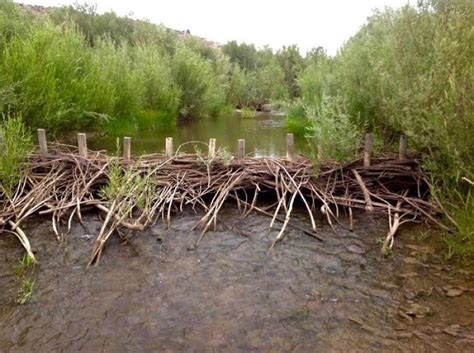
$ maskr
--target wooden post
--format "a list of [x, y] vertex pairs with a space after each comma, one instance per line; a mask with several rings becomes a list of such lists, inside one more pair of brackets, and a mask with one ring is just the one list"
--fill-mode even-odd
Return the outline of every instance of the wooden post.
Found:
[[123, 142], [123, 161], [126, 162], [130, 162], [131, 156], [131, 137], [124, 137]]
[[87, 158], [87, 153], [88, 155], [87, 148], [86, 133], [78, 133], [78, 139], [79, 155], [84, 158]]
[[173, 145], [173, 138], [171, 137], [167, 137], [165, 143], [165, 155], [167, 159], [171, 159], [172, 158], [174, 154]]
[[364, 167], [369, 167], [371, 163], [371, 161], [370, 161], [373, 148], [373, 137], [371, 133], [367, 133], [365, 139], [364, 158]]
[[243, 159], [245, 155], [245, 139], [238, 139], [238, 159]]
[[399, 160], [406, 160], [407, 158], [407, 136], [404, 134], [403, 133], [400, 137], [399, 152]]
[[291, 133], [287, 133], [286, 138], [286, 158], [291, 161], [293, 159], [294, 147], [294, 135]]
[[37, 130], [38, 136], [38, 141], [41, 155], [45, 156], [48, 152], [47, 145], [46, 134], [44, 129], [39, 129]]
[[352, 209], [353, 208], [349, 207], [349, 223], [350, 221], [349, 227], [349, 229], [352, 233], [353, 229], [353, 216]]
[[214, 138], [210, 138], [209, 143], [209, 149], [208, 156], [210, 159], [214, 159], [216, 155], [216, 139]]

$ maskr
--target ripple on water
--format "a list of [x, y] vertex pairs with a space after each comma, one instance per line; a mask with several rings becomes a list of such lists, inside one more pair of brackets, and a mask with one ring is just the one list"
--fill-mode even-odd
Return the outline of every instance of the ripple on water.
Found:
[[[100, 265], [90, 269], [84, 269], [101, 222], [89, 216], [84, 225], [75, 224], [64, 245], [57, 245], [48, 222], [37, 220], [26, 228], [41, 263], [36, 272], [35, 292], [29, 305], [17, 306], [12, 302], [17, 286], [13, 267], [22, 253], [16, 239], [6, 236], [0, 238], [0, 287], [0, 345], [5, 352], [30, 351], [191, 351], [195, 352], [220, 351], [244, 352], [253, 351], [289, 352], [340, 351], [414, 351], [472, 351], [474, 319], [473, 276], [428, 261], [435, 253], [418, 246], [413, 231], [402, 231], [398, 236], [393, 257], [383, 258], [375, 240], [385, 233], [386, 220], [365, 216], [355, 219], [356, 233], [337, 225], [335, 232], [318, 220], [318, 233], [325, 241], [319, 242], [293, 229], [289, 230], [284, 240], [269, 254], [268, 249], [279, 228], [268, 233], [269, 218], [253, 214], [242, 220], [233, 208], [225, 208], [216, 230], [208, 233], [197, 249], [190, 251], [189, 247], [199, 236], [200, 232], [190, 230], [200, 216], [185, 213], [176, 217], [169, 230], [160, 224], [122, 244], [116, 236], [110, 239]], [[462, 294], [451, 297], [446, 295], [461, 286]]]

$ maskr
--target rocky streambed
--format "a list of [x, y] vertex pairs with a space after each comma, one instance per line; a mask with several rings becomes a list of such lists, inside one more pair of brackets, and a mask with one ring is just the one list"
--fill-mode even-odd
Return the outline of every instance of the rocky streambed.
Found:
[[[168, 230], [161, 225], [141, 233], [122, 234], [123, 240], [116, 236], [109, 241], [99, 266], [86, 269], [86, 264], [101, 223], [95, 216], [88, 216], [83, 226], [77, 222], [63, 244], [57, 244], [48, 220], [36, 219], [25, 227], [40, 262], [32, 273], [34, 284], [31, 300], [22, 306], [16, 302], [19, 287], [18, 262], [24, 252], [14, 236], [0, 235], [0, 352], [156, 352], [382, 352], [474, 352], [474, 271], [446, 264], [438, 251], [438, 238], [420, 226], [400, 229], [392, 256], [382, 257], [378, 240], [386, 234], [386, 218], [362, 213], [355, 218], [354, 232], [349, 232], [342, 221], [333, 232], [322, 220], [318, 225], [318, 233], [325, 241], [319, 242], [294, 229], [288, 229], [285, 240], [268, 253], [268, 248], [279, 230], [268, 232], [269, 219], [256, 213], [242, 219], [234, 208], [226, 207], [222, 212], [217, 230], [208, 233], [197, 249], [190, 250], [200, 232], [189, 231], [200, 216], [190, 212], [177, 216]], [[295, 214], [297, 222], [305, 223], [303, 211], [300, 218]]]

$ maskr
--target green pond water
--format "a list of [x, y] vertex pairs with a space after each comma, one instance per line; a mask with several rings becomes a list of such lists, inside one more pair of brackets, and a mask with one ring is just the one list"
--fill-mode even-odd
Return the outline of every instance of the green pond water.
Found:
[[[176, 126], [163, 127], [153, 131], [142, 131], [126, 134], [132, 137], [132, 154], [137, 155], [164, 151], [166, 137], [173, 137], [174, 147], [176, 149], [185, 142], [194, 141], [208, 142], [210, 138], [217, 138], [217, 148], [225, 148], [228, 152], [236, 153], [238, 139], [246, 139], [246, 153], [259, 157], [269, 156], [274, 157], [283, 156], [286, 152], [286, 139], [285, 116], [264, 114], [248, 119], [242, 118], [238, 114], [229, 116], [188, 121], [178, 121]], [[122, 134], [110, 133], [104, 136], [99, 135], [89, 139], [88, 144], [89, 148], [96, 150], [106, 150], [110, 152], [116, 151], [116, 139], [125, 136]], [[295, 151], [301, 153], [309, 153], [310, 149], [307, 142], [303, 139], [295, 138]], [[207, 149], [206, 145], [190, 144], [181, 147], [179, 151], [194, 152], [196, 147], [203, 151]]]

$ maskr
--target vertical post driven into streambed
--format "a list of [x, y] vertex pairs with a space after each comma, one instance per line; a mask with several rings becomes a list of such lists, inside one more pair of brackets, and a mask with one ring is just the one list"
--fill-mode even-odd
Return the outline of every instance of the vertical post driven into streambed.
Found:
[[214, 138], [210, 138], [209, 142], [209, 146], [208, 157], [210, 159], [214, 159], [216, 155], [216, 139]]
[[131, 137], [124, 137], [123, 142], [123, 161], [128, 163], [131, 159]]
[[294, 136], [292, 133], [288, 133], [286, 136], [286, 158], [291, 161], [292, 159], [293, 161], [294, 153]]
[[40, 154], [43, 156], [47, 155], [48, 151], [47, 146], [46, 133], [44, 129], [39, 129], [37, 130], [38, 136], [38, 141], [40, 150]]
[[369, 167], [371, 164], [371, 158], [373, 147], [373, 137], [371, 133], [367, 133], [365, 138], [364, 157], [364, 167]]
[[240, 160], [244, 158], [245, 154], [245, 139], [238, 139], [238, 159]]
[[403, 133], [400, 137], [399, 152], [399, 160], [406, 160], [407, 158], [407, 136], [404, 134]]
[[86, 134], [84, 133], [78, 133], [77, 137], [78, 139], [78, 141], [79, 155], [84, 158], [87, 158], [88, 153], [87, 150], [87, 145]]
[[165, 156], [167, 159], [171, 159], [172, 158], [174, 154], [173, 145], [173, 138], [171, 137], [167, 137], [165, 141]]

